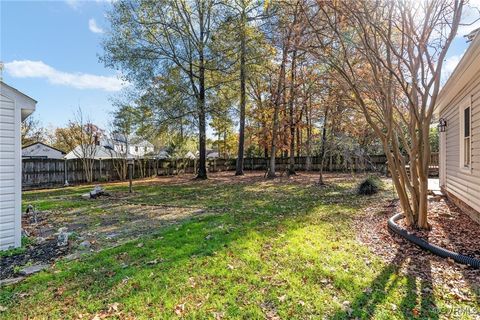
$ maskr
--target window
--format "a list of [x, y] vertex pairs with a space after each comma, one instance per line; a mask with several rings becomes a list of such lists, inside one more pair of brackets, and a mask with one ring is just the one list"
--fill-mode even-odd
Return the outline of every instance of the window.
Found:
[[471, 107], [468, 107], [464, 109], [464, 167], [470, 167], [471, 149], [470, 119], [471, 120], [470, 116], [471, 112], [470, 111]]
[[460, 168], [470, 170], [471, 166], [471, 105], [472, 97], [469, 97], [461, 103], [459, 110], [460, 126]]
[[135, 152], [138, 152], [138, 146], [135, 146]]
[[144, 150], [145, 154], [147, 151], [147, 147], [145, 145]]

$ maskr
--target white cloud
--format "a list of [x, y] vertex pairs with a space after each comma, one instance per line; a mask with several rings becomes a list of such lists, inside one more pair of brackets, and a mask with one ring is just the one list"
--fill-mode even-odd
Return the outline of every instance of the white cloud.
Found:
[[451, 56], [445, 60], [442, 71], [443, 73], [444, 71], [445, 75], [450, 75], [454, 70], [460, 61], [463, 55], [464, 54], [458, 54], [460, 55], [455, 55]]
[[88, 22], [89, 30], [94, 33], [104, 33], [104, 30], [100, 27], [97, 24], [95, 20], [96, 19], [90, 18]]
[[446, 82], [450, 77], [458, 64], [462, 58], [465, 52], [465, 50], [463, 53], [456, 55], [451, 56], [446, 59], [442, 67], [441, 75], [441, 79], [442, 85], [446, 83]]
[[67, 5], [76, 10], [79, 8], [80, 2], [81, 1], [75, 0], [67, 0], [65, 1]]
[[18, 78], [46, 78], [50, 83], [67, 86], [79, 89], [95, 89], [112, 92], [118, 91], [128, 84], [115, 76], [104, 76], [82, 73], [70, 73], [57, 70], [41, 61], [24, 60], [20, 61], [15, 60], [11, 62], [5, 63], [5, 70], [10, 76]]
[[115, 0], [65, 0], [65, 3], [73, 9], [76, 10], [78, 10], [83, 4], [88, 2], [100, 4], [103, 3], [111, 3], [117, 1]]

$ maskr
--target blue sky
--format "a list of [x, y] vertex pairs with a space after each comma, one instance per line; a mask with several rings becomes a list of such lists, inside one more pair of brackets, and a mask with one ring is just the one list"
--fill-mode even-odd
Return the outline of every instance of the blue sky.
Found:
[[[38, 101], [35, 117], [45, 126], [64, 126], [80, 106], [95, 123], [103, 127], [107, 127], [112, 109], [111, 98], [120, 91], [123, 85], [115, 71], [106, 69], [97, 57], [102, 53], [101, 42], [104, 30], [108, 28], [105, 13], [111, 5], [109, 1], [101, 0], [81, 1], [77, 0], [59, 1], [8, 1], [0, 0], [0, 60], [5, 63], [3, 78], [5, 82], [34, 98]], [[479, 25], [460, 27], [459, 35], [455, 40], [447, 58], [444, 74], [447, 75], [451, 73], [467, 47], [465, 40], [462, 36]], [[467, 20], [471, 21], [478, 17], [478, 12], [467, 8], [466, 12]], [[480, 0], [469, 0], [473, 6], [480, 7]]]
[[32, 97], [38, 101], [35, 117], [45, 125], [61, 126], [67, 123], [76, 109], [80, 106], [98, 124], [104, 126], [108, 123], [109, 114], [112, 109], [111, 97], [123, 87], [114, 70], [106, 69], [98, 59], [98, 55], [102, 52], [101, 41], [106, 23], [104, 15], [110, 4], [102, 1], [2, 1], [0, 5], [1, 14], [1, 59], [6, 66], [3, 75], [4, 81]]

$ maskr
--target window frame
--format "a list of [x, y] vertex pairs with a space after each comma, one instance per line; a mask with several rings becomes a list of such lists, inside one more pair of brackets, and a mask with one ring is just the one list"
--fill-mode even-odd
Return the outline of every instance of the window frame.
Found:
[[[461, 170], [468, 173], [471, 173], [472, 167], [472, 100], [473, 96], [468, 96], [462, 102], [459, 107], [459, 125], [460, 133], [459, 131], [460, 155], [460, 161], [459, 165]], [[465, 136], [465, 113], [466, 109], [469, 109], [468, 120], [469, 132], [469, 136]], [[466, 151], [467, 145], [466, 141], [468, 138], [468, 165], [466, 162]]]

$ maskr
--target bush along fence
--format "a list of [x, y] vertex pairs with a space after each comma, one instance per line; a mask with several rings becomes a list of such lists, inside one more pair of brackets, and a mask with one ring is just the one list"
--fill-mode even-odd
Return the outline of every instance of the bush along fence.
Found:
[[[29, 189], [55, 187], [63, 186], [66, 182], [70, 184], [88, 183], [81, 159], [75, 159], [66, 161], [62, 159], [23, 159], [22, 182], [23, 189]], [[199, 161], [190, 159], [135, 159], [133, 169], [133, 178], [137, 179], [147, 177], [186, 174], [195, 174]], [[374, 172], [387, 173], [386, 157], [382, 155], [371, 155], [367, 157], [351, 158], [338, 157], [324, 160], [324, 171], [339, 172]], [[94, 161], [92, 171], [93, 182], [101, 182], [125, 180], [127, 176], [127, 167], [125, 159], [103, 159]], [[302, 157], [295, 157], [295, 166], [297, 171], [316, 171], [320, 169], [321, 161], [320, 157]], [[235, 169], [236, 159], [208, 159], [207, 168], [209, 172], [230, 171]], [[269, 159], [257, 157], [246, 157], [244, 163], [244, 169], [265, 171], [268, 169]], [[289, 162], [289, 158], [276, 158], [276, 167], [279, 172], [285, 171]], [[432, 166], [438, 175], [438, 154], [432, 154]]]

